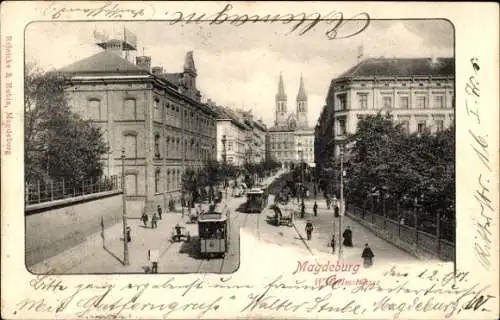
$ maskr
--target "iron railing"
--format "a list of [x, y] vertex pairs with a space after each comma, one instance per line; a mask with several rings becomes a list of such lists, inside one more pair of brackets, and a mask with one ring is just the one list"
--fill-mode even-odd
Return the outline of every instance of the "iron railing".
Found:
[[57, 200], [73, 198], [75, 197], [108, 191], [118, 190], [121, 188], [121, 184], [117, 176], [112, 176], [110, 177], [104, 177], [97, 179], [90, 179], [84, 180], [79, 183], [64, 181], [65, 180], [57, 181], [50, 180], [48, 181], [39, 181], [31, 183], [25, 185], [25, 205], [29, 205], [43, 203]]

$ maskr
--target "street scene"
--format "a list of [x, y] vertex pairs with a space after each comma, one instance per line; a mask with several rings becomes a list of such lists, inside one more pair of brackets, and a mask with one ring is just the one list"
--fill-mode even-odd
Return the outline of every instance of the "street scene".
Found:
[[[376, 20], [357, 39], [338, 40], [334, 48], [318, 36], [290, 38], [273, 35], [263, 39], [256, 30], [266, 31], [264, 26], [240, 27], [237, 40], [210, 26], [187, 25], [181, 31], [161, 24], [79, 22], [62, 28], [59, 23], [33, 24], [26, 31], [25, 118], [25, 166], [26, 268], [35, 274], [155, 274], [206, 273], [227, 274], [238, 272], [245, 255], [241, 250], [242, 233], [257, 241], [256, 253], [267, 245], [293, 249], [298, 255], [325, 256], [370, 266], [425, 261], [455, 262], [455, 72], [452, 27], [448, 21]], [[40, 37], [65, 40], [60, 51], [53, 55], [29, 44]]]

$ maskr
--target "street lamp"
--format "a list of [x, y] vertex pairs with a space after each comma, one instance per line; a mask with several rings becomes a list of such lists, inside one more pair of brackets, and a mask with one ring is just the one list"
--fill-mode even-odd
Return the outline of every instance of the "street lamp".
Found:
[[342, 144], [340, 147], [340, 162], [341, 168], [340, 187], [340, 205], [339, 212], [340, 210], [339, 221], [339, 260], [342, 256], [342, 251], [341, 238], [342, 222], [342, 218], [345, 212], [344, 213], [345, 208], [344, 199], [343, 186], [344, 180], [343, 182], [344, 176], [343, 164], [344, 158], [344, 147]]
[[125, 265], [129, 265], [129, 261], [127, 231], [127, 226], [126, 203], [125, 192], [126, 194], [125, 181], [125, 173], [124, 166], [125, 154], [125, 150], [123, 147], [121, 151], [122, 173], [122, 178], [121, 176], [122, 184], [122, 206], [123, 210], [122, 213], [123, 231], [124, 253], [124, 259], [123, 264]]
[[300, 196], [301, 198], [301, 216], [303, 219], [305, 215], [304, 208], [305, 208], [304, 201], [304, 170], [303, 155], [304, 153], [302, 147], [302, 145], [299, 141], [298, 146], [298, 152], [300, 156], [301, 176]]
[[225, 133], [222, 137], [223, 151], [222, 158], [223, 156], [223, 170], [224, 180], [225, 194], [225, 198], [227, 202], [227, 178], [226, 174], [227, 160], [227, 154], [226, 143], [227, 139]]

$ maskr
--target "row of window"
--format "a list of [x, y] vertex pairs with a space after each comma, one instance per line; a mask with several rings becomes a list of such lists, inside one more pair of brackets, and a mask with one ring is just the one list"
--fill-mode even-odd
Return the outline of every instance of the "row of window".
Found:
[[[168, 192], [178, 190], [181, 188], [181, 184], [182, 178], [180, 169], [168, 169], [167, 172], [166, 177], [164, 177], [166, 180], [166, 191]], [[161, 182], [161, 170], [159, 167], [155, 172], [155, 193], [163, 192], [164, 186]]]
[[[165, 152], [167, 153], [167, 157], [172, 158], [182, 158], [182, 153], [184, 150], [184, 157], [187, 159], [198, 159], [205, 160], [212, 159], [215, 149], [215, 145], [209, 146], [205, 144], [201, 143], [193, 138], [189, 141], [184, 139], [184, 149], [182, 143], [182, 139], [178, 137], [166, 137], [164, 147], [165, 145]], [[161, 156], [160, 147], [160, 142], [161, 138], [159, 134], [156, 134], [154, 138], [154, 149], [156, 158]]]
[[[343, 116], [342, 118], [337, 119], [337, 124], [335, 128], [336, 132], [336, 135], [341, 136], [346, 135], [347, 131], [346, 126], [346, 120]], [[422, 133], [428, 129], [429, 121], [424, 119], [417, 119], [417, 129], [416, 127], [418, 133]], [[444, 119], [434, 119], [433, 121], [434, 127], [434, 131], [439, 132], [444, 130]], [[398, 122], [402, 124], [403, 128], [407, 134], [410, 133], [410, 124], [409, 120], [399, 120]]]
[[[393, 108], [408, 109], [410, 108], [409, 99], [409, 95], [400, 95], [396, 105], [393, 99], [393, 95], [382, 95], [382, 108]], [[416, 95], [414, 103], [412, 108], [423, 109], [429, 108], [429, 103], [427, 95]], [[431, 107], [437, 109], [441, 109], [446, 108], [445, 99], [445, 95], [432, 95], [432, 103]], [[347, 99], [347, 94], [341, 94], [337, 95], [336, 110], [348, 110]], [[368, 93], [359, 93], [358, 96], [360, 109], [368, 109]]]
[[209, 134], [215, 130], [215, 122], [206, 116], [198, 114], [198, 113], [192, 110], [184, 110], [183, 113], [179, 106], [169, 103], [163, 103], [160, 109], [160, 98], [154, 98], [153, 103], [154, 116], [154, 120], [160, 122], [162, 121], [162, 109], [164, 110], [163, 115], [164, 113], [165, 120], [167, 124], [178, 127], [181, 127], [182, 122], [182, 118], [184, 118], [184, 128], [188, 130], [198, 131], [204, 134]]

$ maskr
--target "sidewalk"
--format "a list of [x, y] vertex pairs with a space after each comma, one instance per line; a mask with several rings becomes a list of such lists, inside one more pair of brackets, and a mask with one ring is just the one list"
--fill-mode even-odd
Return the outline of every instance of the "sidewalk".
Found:
[[[297, 211], [294, 222], [296, 232], [314, 255], [323, 255], [325, 254], [338, 256], [339, 250], [339, 246], [343, 240], [341, 236], [339, 244], [339, 222], [337, 217], [335, 220], [335, 235], [336, 243], [335, 253], [332, 253], [332, 249], [330, 243], [333, 231], [333, 211], [327, 209], [324, 201], [318, 201], [318, 217], [313, 217], [313, 208], [314, 200], [305, 200], [306, 212], [305, 219], [300, 219], [300, 212], [297, 205]], [[347, 216], [342, 216], [341, 235], [348, 225], [353, 232], [353, 247], [348, 247], [342, 246], [342, 259], [352, 261], [359, 261], [365, 243], [368, 243], [374, 252], [377, 261], [403, 262], [418, 261], [414, 256], [386, 241], [356, 221]], [[308, 241], [305, 230], [305, 226], [308, 219], [312, 220], [314, 228], [312, 235], [312, 239]]]
[[155, 230], [151, 228], [151, 216], [146, 228], [140, 219], [129, 218], [127, 222], [131, 229], [131, 237], [132, 241], [128, 243], [129, 259], [130, 265], [126, 266], [122, 265], [124, 248], [123, 240], [123, 227], [120, 222], [104, 230], [104, 240], [100, 232], [89, 236], [85, 242], [61, 253], [29, 268], [29, 270], [35, 273], [45, 273], [50, 270], [54, 273], [58, 274], [65, 273], [97, 273], [144, 272], [143, 267], [148, 265], [147, 255], [148, 249], [157, 249], [162, 252], [171, 245], [170, 240], [172, 228], [178, 223], [185, 226], [192, 234], [194, 225], [186, 225], [187, 213], [183, 219], [180, 213], [170, 213], [162, 215], [163, 219], [158, 221], [158, 226]]

